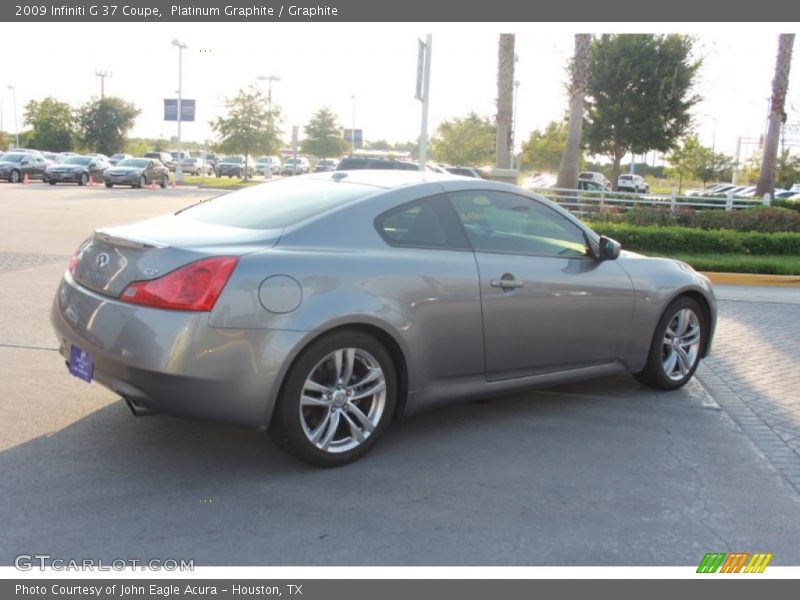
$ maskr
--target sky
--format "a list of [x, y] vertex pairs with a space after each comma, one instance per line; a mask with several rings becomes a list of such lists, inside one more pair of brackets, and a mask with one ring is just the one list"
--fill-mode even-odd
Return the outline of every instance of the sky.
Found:
[[[302, 127], [318, 109], [327, 106], [338, 116], [341, 127], [363, 129], [365, 140], [411, 141], [420, 135], [421, 104], [414, 99], [418, 39], [433, 33], [429, 129], [432, 133], [440, 122], [474, 112], [492, 118], [495, 111], [498, 33], [516, 33], [517, 148], [532, 132], [565, 115], [567, 70], [575, 33], [672, 32], [693, 34], [696, 38], [695, 52], [703, 61], [696, 91], [705, 99], [694, 108], [696, 128], [702, 143], [734, 155], [738, 137], [743, 137], [742, 158], [756, 146], [758, 136], [764, 132], [779, 32], [797, 29], [796, 24], [566, 24], [282, 23], [15, 23], [0, 35], [0, 56], [18, 56], [16, 60], [5, 60], [0, 75], [0, 88], [4, 130], [14, 133], [14, 94], [20, 130], [25, 103], [51, 95], [76, 107], [100, 94], [99, 69], [112, 73], [105, 81], [105, 94], [121, 97], [142, 109], [130, 137], [170, 137], [177, 134], [177, 123], [163, 121], [163, 99], [178, 96], [178, 48], [170, 43], [176, 38], [189, 46], [183, 52], [182, 97], [197, 100], [196, 122], [182, 124], [182, 139], [201, 142], [215, 137], [208, 123], [224, 111], [225, 100], [250, 85], [267, 86], [257, 77], [273, 75], [281, 80], [272, 84], [273, 101], [283, 112], [282, 128], [288, 141], [293, 124]], [[795, 47], [787, 110], [791, 127], [800, 124], [800, 40]], [[800, 144], [800, 127], [789, 140]]]

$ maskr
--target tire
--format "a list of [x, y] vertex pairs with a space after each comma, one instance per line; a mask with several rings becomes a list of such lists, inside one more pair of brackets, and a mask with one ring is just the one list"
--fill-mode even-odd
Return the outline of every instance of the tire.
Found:
[[80, 186], [85, 186], [88, 182], [88, 176], [86, 173], [82, 173], [78, 182], [79, 187]]
[[48, 182], [50, 185], [55, 186], [57, 182], [54, 180], [49, 180]]
[[106, 188], [113, 188], [114, 184], [112, 183], [106, 182], [105, 185]]
[[147, 184], [147, 180], [145, 175], [141, 175], [138, 183], [136, 187], [140, 188], [144, 188]]
[[9, 181], [12, 183], [19, 183], [21, 179], [19, 171], [15, 169], [10, 172], [9, 177]]
[[664, 312], [656, 327], [644, 370], [634, 375], [639, 382], [657, 389], [672, 390], [680, 388], [690, 380], [699, 364], [701, 352], [706, 339], [708, 326], [703, 312], [695, 300], [684, 296], [673, 301]]
[[[369, 451], [389, 424], [394, 413], [398, 389], [396, 371], [391, 357], [382, 344], [369, 335], [354, 331], [342, 331], [323, 337], [311, 343], [301, 354], [287, 375], [270, 424], [270, 435], [280, 447], [296, 457], [312, 465], [322, 467], [336, 467], [355, 461]], [[348, 368], [352, 372], [347, 386], [339, 377], [345, 378]], [[340, 364], [337, 372], [337, 356]]]
[[169, 183], [169, 179], [167, 175], [164, 175], [160, 183], [160, 187], [163, 189], [167, 188]]

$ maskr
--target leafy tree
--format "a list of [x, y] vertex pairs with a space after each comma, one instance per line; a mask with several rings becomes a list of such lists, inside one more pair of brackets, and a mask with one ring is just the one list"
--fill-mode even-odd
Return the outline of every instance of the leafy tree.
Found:
[[624, 34], [620, 35], [603, 35], [593, 41], [590, 51], [584, 138], [589, 149], [593, 154], [604, 154], [612, 160], [612, 182], [616, 185], [622, 158], [628, 153], [642, 154], [654, 149], [666, 153], [686, 131], [691, 123], [690, 108], [701, 99], [691, 92], [701, 62], [691, 59], [692, 38], [681, 35]]
[[254, 85], [247, 90], [240, 90], [236, 97], [226, 99], [227, 115], [211, 122], [211, 126], [220, 138], [219, 149], [223, 153], [244, 154], [247, 158], [252, 153], [275, 154], [281, 148], [280, 131], [277, 127], [278, 108], [273, 105], [272, 119], [267, 108], [267, 99]]
[[710, 180], [726, 180], [731, 178], [733, 167], [733, 158], [723, 153], [716, 153], [711, 148], [701, 145], [696, 135], [689, 135], [684, 138], [681, 145], [673, 150], [667, 157], [667, 161], [672, 165], [672, 173], [679, 178], [679, 192], [681, 191], [683, 178], [690, 175], [700, 179], [704, 185]]
[[376, 141], [366, 141], [364, 145], [364, 149], [368, 150], [383, 151], [389, 151], [393, 149], [391, 144], [390, 144], [385, 140], [381, 139]]
[[787, 117], [785, 110], [785, 104], [789, 78], [794, 38], [795, 34], [780, 34], [778, 48], [774, 78], [772, 84], [772, 91], [767, 133], [764, 144], [762, 162], [757, 187], [757, 194], [762, 195], [767, 193], [774, 194], [778, 143], [781, 128]]
[[511, 168], [511, 145], [513, 110], [513, 97], [515, 50], [515, 34], [500, 34], [498, 48], [498, 68], [497, 87], [498, 91], [496, 123], [496, 152], [495, 167], [500, 168]]
[[581, 145], [584, 109], [584, 101], [588, 79], [589, 55], [591, 44], [591, 34], [576, 34], [574, 55], [570, 66], [571, 76], [569, 116], [565, 144], [558, 171], [557, 187], [571, 189], [576, 188], [579, 168], [582, 157]]
[[[522, 161], [525, 167], [539, 171], [546, 171], [553, 172], [559, 169], [565, 150], [567, 131], [567, 123], [552, 121], [546, 127], [544, 131], [534, 130], [527, 141], [522, 143]], [[577, 181], [572, 185], [573, 189], [577, 184]], [[576, 179], [578, 166], [576, 164]]]
[[126, 144], [128, 130], [133, 127], [135, 118], [140, 114], [140, 110], [136, 108], [133, 104], [116, 97], [106, 97], [101, 99], [95, 99], [83, 105], [78, 109], [77, 116], [78, 128], [85, 146], [97, 152], [109, 155], [122, 151]]
[[304, 128], [306, 138], [302, 140], [301, 147], [303, 152], [320, 158], [337, 157], [346, 152], [348, 145], [342, 136], [342, 128], [337, 122], [335, 116], [328, 107], [324, 107], [313, 115], [310, 121]]
[[40, 102], [32, 100], [25, 106], [24, 121], [33, 128], [29, 135], [27, 143], [36, 148], [41, 148], [57, 152], [70, 151], [74, 149], [76, 138], [74, 114], [69, 104], [57, 101], [54, 97], [48, 97]]
[[441, 123], [431, 138], [429, 147], [431, 156], [439, 161], [457, 165], [483, 165], [491, 162], [494, 156], [494, 147], [495, 129], [489, 118], [481, 117], [472, 112], [463, 118], [455, 118]]

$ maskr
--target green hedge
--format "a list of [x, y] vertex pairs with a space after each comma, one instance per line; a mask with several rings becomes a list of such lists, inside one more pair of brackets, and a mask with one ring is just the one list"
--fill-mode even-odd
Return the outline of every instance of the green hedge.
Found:
[[765, 233], [788, 232], [800, 232], [800, 212], [778, 207], [758, 207], [728, 211], [717, 209], [697, 210], [681, 206], [672, 211], [667, 207], [636, 207], [630, 210], [622, 211], [615, 207], [606, 207], [590, 219], [595, 222], [624, 223], [639, 226], [678, 226], [703, 229], [726, 229], [736, 231], [755, 231]]
[[597, 233], [611, 237], [620, 242], [624, 248], [635, 251], [652, 252], [663, 254], [678, 254], [682, 253], [697, 254], [709, 253], [726, 254], [800, 256], [800, 233], [773, 233], [741, 232], [726, 230], [703, 230], [684, 227], [642, 227], [618, 223], [596, 223], [590, 224]]

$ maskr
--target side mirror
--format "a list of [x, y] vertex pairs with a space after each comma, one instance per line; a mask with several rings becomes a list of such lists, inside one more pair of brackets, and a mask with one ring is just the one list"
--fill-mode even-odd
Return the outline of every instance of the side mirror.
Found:
[[621, 244], [613, 239], [605, 236], [601, 236], [599, 242], [599, 260], [615, 260], [619, 257], [621, 249]]

